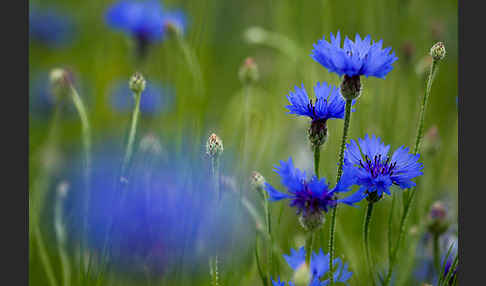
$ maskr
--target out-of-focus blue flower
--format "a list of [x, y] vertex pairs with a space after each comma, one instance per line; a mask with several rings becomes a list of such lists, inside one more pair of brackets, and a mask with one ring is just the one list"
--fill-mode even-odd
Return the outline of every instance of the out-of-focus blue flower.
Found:
[[329, 42], [324, 38], [313, 45], [311, 57], [331, 72], [338, 74], [340, 76], [344, 74], [350, 77], [363, 75], [367, 77], [372, 76], [380, 78], [384, 78], [393, 68], [392, 63], [398, 59], [393, 51], [390, 55], [391, 47], [382, 49], [382, 39], [378, 42], [371, 42], [371, 38], [369, 34], [363, 40], [357, 33], [353, 42], [346, 36], [344, 40], [343, 47], [341, 47], [341, 41], [340, 32], [338, 31], [336, 37], [331, 33]]
[[112, 5], [105, 14], [105, 18], [108, 25], [115, 29], [121, 30], [129, 35], [134, 37], [138, 40], [144, 42], [151, 42], [163, 40], [165, 29], [163, 29], [163, 10], [162, 6], [158, 1], [152, 0], [141, 1], [127, 0], [120, 1]]
[[[322, 281], [320, 280], [329, 272], [329, 264], [330, 256], [328, 253], [326, 256], [320, 248], [318, 253], [312, 252], [310, 261], [309, 282], [308, 286], [325, 286], [329, 284], [329, 279]], [[298, 251], [291, 249], [291, 255], [283, 255], [286, 261], [293, 270], [296, 271], [305, 264], [305, 250], [303, 246]], [[337, 266], [334, 275], [334, 281], [344, 283], [348, 281], [353, 274], [348, 269], [348, 263], [343, 264], [340, 258], [336, 258], [332, 263]], [[278, 278], [278, 282], [272, 279], [273, 285], [280, 286], [285, 286], [285, 282], [280, 282], [280, 278]], [[293, 285], [292, 281], [287, 284]]]
[[[155, 114], [168, 111], [172, 107], [175, 93], [173, 89], [170, 85], [156, 82], [152, 82], [148, 81], [146, 87], [141, 96], [140, 103], [140, 107], [142, 114]], [[110, 95], [110, 103], [115, 109], [121, 112], [128, 112], [132, 111], [135, 103], [133, 93], [130, 89], [127, 81], [120, 80], [119, 82], [115, 84]]]
[[416, 155], [409, 153], [409, 148], [404, 146], [400, 147], [390, 156], [388, 154], [390, 146], [383, 143], [380, 138], [373, 135], [370, 138], [367, 134], [364, 139], [358, 139], [359, 145], [353, 140], [346, 144], [343, 173], [354, 180], [354, 184], [360, 186], [359, 190], [349, 197], [354, 201], [359, 200], [369, 196], [371, 194], [376, 195], [375, 198], [381, 198], [383, 192], [391, 196], [390, 189], [392, 185], [396, 185], [403, 189], [409, 188], [416, 185], [412, 179], [423, 174], [423, 164], [418, 162], [420, 155]]
[[350, 204], [354, 202], [347, 200], [337, 200], [334, 195], [339, 192], [347, 192], [353, 181], [351, 177], [343, 176], [335, 188], [330, 189], [325, 178], [318, 179], [315, 175], [309, 180], [306, 177], [306, 173], [293, 166], [292, 158], [290, 157], [288, 161], [280, 161], [280, 166], [276, 165], [274, 171], [280, 175], [282, 184], [286, 187], [288, 192], [284, 193], [279, 191], [267, 182], [265, 184], [265, 190], [268, 192], [270, 201], [278, 201], [284, 199], [290, 199], [290, 207], [296, 207], [298, 214], [308, 214], [317, 213], [322, 211], [327, 212], [329, 208], [335, 207], [337, 203], [341, 202]]
[[314, 121], [320, 120], [325, 122], [329, 119], [343, 119], [345, 110], [345, 101], [340, 93], [339, 88], [325, 82], [319, 83], [318, 81], [314, 89], [314, 93], [316, 97], [315, 104], [309, 98], [303, 84], [301, 88], [295, 86], [295, 92], [291, 92], [286, 96], [290, 104], [285, 107], [289, 110], [289, 114], [294, 114], [302, 116], [306, 116], [310, 118]]
[[[432, 242], [433, 238], [430, 233], [426, 233], [419, 241], [416, 252], [417, 258], [417, 262], [414, 271], [413, 277], [416, 283], [430, 283], [433, 285], [437, 285], [438, 280], [438, 274], [434, 265], [433, 256], [433, 251]], [[444, 265], [444, 268], [449, 267], [450, 268], [451, 263], [448, 267], [447, 262], [452, 262], [457, 252], [457, 234], [453, 231], [449, 231], [445, 234], [440, 236], [439, 241], [439, 248], [441, 255], [441, 259], [440, 266]], [[445, 256], [451, 247], [451, 251], [449, 257]]]
[[71, 42], [74, 37], [74, 23], [72, 22], [70, 17], [63, 13], [61, 13], [54, 8], [50, 7], [51, 8], [40, 9], [36, 7], [31, 7], [29, 10], [29, 37], [33, 40], [51, 47], [60, 47]]
[[[238, 200], [230, 194], [237, 192], [228, 191], [226, 185], [221, 185], [224, 196], [218, 201], [210, 177], [209, 160], [202, 160], [200, 153], [194, 152], [192, 146], [162, 141], [152, 135], [141, 137], [140, 145], [136, 147], [130, 169], [125, 178], [119, 178], [124, 149], [117, 139], [114, 143], [105, 143], [94, 150], [91, 174], [89, 217], [89, 251], [100, 254], [105, 244], [108, 234], [111, 260], [116, 269], [138, 273], [144, 273], [142, 266], [156, 272], [173, 270], [173, 266], [183, 263], [192, 267], [206, 266], [208, 256], [214, 255], [216, 249], [223, 260], [235, 242], [244, 251], [250, 230], [248, 218], [241, 215]], [[82, 159], [78, 164], [71, 164], [66, 177], [72, 186], [66, 209], [72, 220], [67, 224], [74, 237], [79, 237], [80, 224], [83, 220], [82, 203], [85, 192]], [[224, 163], [220, 172], [227, 174]], [[110, 221], [114, 223], [110, 233]], [[230, 255], [235, 255], [234, 248]]]

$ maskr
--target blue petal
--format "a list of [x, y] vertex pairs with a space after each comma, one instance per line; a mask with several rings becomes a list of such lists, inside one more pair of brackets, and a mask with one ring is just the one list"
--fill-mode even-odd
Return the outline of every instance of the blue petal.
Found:
[[269, 195], [269, 201], [279, 201], [279, 200], [291, 198], [292, 196], [288, 194], [280, 192], [273, 187], [273, 186], [266, 182], [265, 183], [265, 189]]
[[305, 251], [303, 246], [297, 251], [293, 249], [290, 249], [291, 253], [290, 255], [283, 255], [286, 261], [293, 270], [297, 270], [304, 262], [305, 264]]

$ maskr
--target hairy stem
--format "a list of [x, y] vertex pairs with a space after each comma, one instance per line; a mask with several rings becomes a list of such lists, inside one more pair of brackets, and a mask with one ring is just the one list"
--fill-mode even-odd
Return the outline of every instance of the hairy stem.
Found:
[[135, 106], [134, 110], [132, 114], [131, 126], [127, 144], [124, 158], [122, 168], [121, 175], [123, 178], [126, 174], [125, 173], [132, 156], [133, 152], [133, 148], [137, 127], [137, 126], [140, 110], [141, 93], [135, 93]]
[[[339, 154], [339, 161], [336, 184], [340, 179], [342, 174], [344, 161], [344, 152], [349, 128], [350, 124], [351, 112], [352, 100], [347, 99], [345, 105], [345, 116], [344, 121], [343, 134]], [[334, 253], [334, 242], [335, 228], [337, 211], [338, 205], [332, 209], [331, 216], [331, 220], [329, 242], [329, 252], [330, 258], [329, 262], [330, 284], [332, 286], [334, 282], [334, 267], [333, 262], [335, 254]]]
[[312, 253], [312, 249], [313, 245], [315, 232], [314, 231], [310, 231], [312, 232], [308, 233], [308, 236], [306, 240], [305, 247], [306, 252], [305, 261], [308, 266], [310, 266], [310, 261]]
[[314, 153], [314, 164], [315, 174], [319, 179], [319, 172], [320, 154], [320, 146], [316, 146], [318, 145], [314, 146], [313, 145]]

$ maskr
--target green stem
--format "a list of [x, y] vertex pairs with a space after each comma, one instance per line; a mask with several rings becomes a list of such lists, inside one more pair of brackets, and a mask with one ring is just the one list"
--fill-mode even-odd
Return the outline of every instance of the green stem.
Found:
[[313, 145], [314, 153], [314, 164], [315, 174], [318, 179], [319, 177], [319, 172], [320, 154], [320, 146], [316, 146], [318, 145], [314, 146]]
[[272, 273], [273, 257], [273, 238], [271, 232], [271, 224], [270, 209], [268, 197], [268, 193], [266, 191], [262, 191], [264, 199], [265, 221], [266, 219], [266, 230], [268, 235], [268, 239], [267, 241], [269, 245], [267, 246], [268, 252], [268, 268], [267, 266], [268, 272], [268, 277], [271, 277]]
[[374, 203], [372, 202], [368, 202], [366, 210], [366, 213], [363, 225], [363, 237], [365, 253], [371, 280], [373, 285], [375, 284], [374, 277], [373, 265], [371, 255], [369, 241], [370, 228], [370, 224], [372, 216], [373, 207]]
[[133, 151], [133, 146], [136, 132], [140, 109], [141, 93], [135, 93], [135, 106], [134, 110], [132, 114], [131, 126], [127, 145], [124, 158], [122, 167], [121, 176], [124, 177], [125, 175], [126, 168], [127, 168], [131, 158]]
[[393, 250], [392, 235], [393, 217], [393, 215], [396, 203], [396, 198], [395, 194], [392, 194], [392, 205], [390, 211], [390, 213], [388, 223], [388, 230], [387, 234], [388, 238], [388, 254], [390, 260], [392, 255]]
[[308, 266], [310, 265], [310, 261], [312, 253], [312, 249], [314, 240], [314, 236], [315, 232], [313, 231], [311, 231], [308, 235], [305, 246], [306, 254], [305, 261]]
[[[350, 124], [351, 112], [352, 100], [347, 99], [345, 105], [345, 114], [342, 139], [339, 154], [339, 161], [336, 184], [340, 179], [343, 171], [344, 155], [345, 146], [347, 138], [349, 128]], [[329, 252], [330, 258], [329, 262], [330, 284], [332, 286], [334, 282], [334, 267], [333, 263], [334, 257], [334, 240], [336, 220], [337, 211], [338, 205], [332, 209], [331, 216], [331, 220], [329, 242]]]
[[61, 285], [69, 286], [71, 281], [71, 269], [68, 255], [66, 249], [66, 233], [63, 221], [63, 210], [62, 210], [64, 199], [64, 192], [68, 189], [61, 189], [66, 187], [61, 184], [58, 188], [58, 191], [55, 205], [54, 216], [54, 224], [56, 237], [58, 246], [58, 250], [61, 262], [61, 266], [63, 275], [63, 284]]
[[[404, 207], [404, 211], [401, 218], [400, 225], [400, 230], [398, 238], [396, 242], [395, 247], [390, 258], [388, 271], [385, 279], [384, 286], [389, 285], [394, 267], [396, 263], [397, 255], [401, 242], [405, 234], [406, 224], [407, 219], [409, 215], [410, 210], [414, 200], [415, 194], [415, 190], [404, 191], [403, 197], [405, 203]], [[424, 125], [426, 108], [430, 94], [433, 81], [437, 72], [438, 68], [439, 61], [434, 60], [431, 66], [425, 92], [421, 106], [414, 150], [414, 154], [417, 154], [419, 152], [421, 143], [423, 136]]]

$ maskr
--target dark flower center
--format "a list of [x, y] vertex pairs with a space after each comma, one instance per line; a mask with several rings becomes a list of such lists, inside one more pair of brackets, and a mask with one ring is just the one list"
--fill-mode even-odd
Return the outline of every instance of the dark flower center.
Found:
[[336, 203], [332, 196], [326, 191], [328, 190], [323, 190], [322, 195], [318, 196], [312, 192], [305, 182], [304, 185], [304, 189], [296, 194], [296, 198], [292, 201], [290, 205], [298, 208], [297, 214], [299, 214], [303, 212], [305, 215], [318, 212], [323, 211], [327, 212], [329, 207], [335, 207]]
[[366, 154], [364, 157], [364, 161], [362, 160], [359, 161], [360, 166], [371, 174], [373, 178], [375, 178], [379, 175], [388, 175], [392, 176], [395, 168], [396, 168], [396, 162], [390, 162], [391, 157], [387, 157], [386, 160], [382, 160], [382, 158], [381, 154], [374, 156], [373, 160], [371, 160]]

